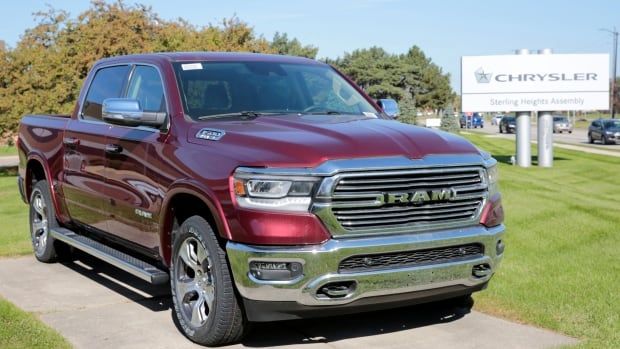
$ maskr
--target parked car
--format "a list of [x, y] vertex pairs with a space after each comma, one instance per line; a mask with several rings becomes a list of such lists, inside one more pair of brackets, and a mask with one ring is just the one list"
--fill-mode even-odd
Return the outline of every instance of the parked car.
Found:
[[398, 118], [400, 115], [400, 110], [397, 102], [393, 99], [379, 99], [377, 102], [378, 104], [382, 109], [385, 113], [387, 115], [393, 118]]
[[304, 58], [276, 55], [190, 52], [136, 55], [108, 58], [96, 63], [86, 78], [72, 115], [26, 115], [20, 121], [18, 186], [23, 200], [29, 205], [30, 232], [35, 258], [45, 263], [69, 256], [73, 246], [153, 284], [168, 284], [171, 290], [172, 315], [179, 331], [196, 343], [218, 346], [242, 339], [249, 321], [269, 321], [339, 314], [441, 300], [468, 301], [471, 293], [485, 289], [503, 258], [503, 213], [495, 159], [460, 136], [388, 120], [367, 95], [328, 64]]
[[588, 129], [588, 139], [589, 143], [593, 143], [597, 140], [604, 144], [614, 144], [620, 142], [620, 119], [600, 119], [592, 121]]
[[516, 117], [512, 116], [504, 116], [501, 120], [499, 124], [499, 132], [502, 133], [514, 133], [516, 130]]
[[573, 126], [570, 122], [568, 118], [565, 116], [559, 115], [555, 115], [557, 116], [553, 116], [553, 133], [561, 133], [565, 132], [572, 133], [573, 131]]
[[474, 113], [470, 114], [464, 113], [461, 115], [460, 122], [460, 128], [479, 128], [477, 127], [483, 128], [484, 126], [484, 119], [480, 113]]
[[493, 116], [491, 120], [491, 124], [497, 126], [499, 125], [499, 123], [504, 116], [503, 114], [498, 114], [494, 116]]

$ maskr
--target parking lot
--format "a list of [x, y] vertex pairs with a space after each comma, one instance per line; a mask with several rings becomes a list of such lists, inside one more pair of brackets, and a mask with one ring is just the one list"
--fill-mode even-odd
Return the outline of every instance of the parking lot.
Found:
[[[575, 128], [572, 133], [554, 133], [553, 136], [554, 142], [589, 147], [606, 151], [620, 152], [620, 144], [610, 144], [604, 145], [599, 142], [598, 141], [592, 144], [588, 143], [587, 133], [587, 129], [583, 128]], [[516, 134], [500, 134], [498, 125], [491, 125], [491, 121], [486, 121], [484, 127], [485, 128], [478, 128], [466, 129], [469, 131], [497, 135], [498, 137], [509, 138], [514, 138]], [[531, 141], [537, 141], [537, 127], [532, 119], [531, 136]], [[464, 132], [464, 129], [460, 130]]]

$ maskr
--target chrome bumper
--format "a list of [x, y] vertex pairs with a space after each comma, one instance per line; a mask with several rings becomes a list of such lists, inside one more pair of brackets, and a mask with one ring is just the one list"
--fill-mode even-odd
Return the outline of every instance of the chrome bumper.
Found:
[[[293, 302], [306, 306], [337, 305], [347, 304], [363, 298], [414, 292], [459, 285], [471, 287], [487, 283], [499, 265], [503, 254], [498, 254], [496, 248], [504, 233], [504, 225], [491, 228], [480, 226], [449, 230], [363, 238], [333, 239], [321, 245], [303, 246], [257, 246], [228, 242], [227, 251], [237, 289], [245, 299], [256, 301]], [[339, 273], [338, 268], [341, 261], [349, 256], [407, 251], [460, 245], [469, 243], [479, 243], [484, 245], [485, 254], [481, 257], [467, 260], [402, 268], [351, 273]], [[260, 281], [249, 274], [249, 265], [250, 261], [290, 262], [300, 262], [303, 266], [303, 275], [292, 281]], [[356, 285], [353, 291], [341, 298], [329, 298], [317, 296], [317, 292], [328, 283], [354, 281]], [[490, 268], [489, 272], [483, 275], [475, 276], [472, 272], [474, 265], [487, 264]]]

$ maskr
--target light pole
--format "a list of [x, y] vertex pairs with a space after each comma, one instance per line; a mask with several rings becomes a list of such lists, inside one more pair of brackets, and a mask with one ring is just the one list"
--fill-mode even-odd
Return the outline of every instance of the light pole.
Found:
[[616, 74], [617, 56], [618, 34], [619, 34], [615, 27], [613, 30], [605, 29], [600, 29], [600, 30], [608, 32], [612, 34], [614, 39], [613, 42], [613, 50], [612, 54], [613, 60], [612, 71], [611, 94], [611, 117], [615, 119], [615, 108], [614, 101], [615, 103], [616, 79]]

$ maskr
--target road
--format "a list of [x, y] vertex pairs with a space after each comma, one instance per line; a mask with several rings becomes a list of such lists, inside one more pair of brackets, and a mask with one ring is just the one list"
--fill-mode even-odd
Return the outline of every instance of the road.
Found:
[[[57, 330], [77, 348], [95, 349], [100, 348], [200, 348], [183, 337], [174, 326], [171, 316], [171, 302], [167, 287], [153, 287], [130, 275], [87, 256], [80, 256], [77, 261], [60, 264], [45, 264], [36, 262], [32, 256], [18, 258], [0, 259], [0, 295], [25, 310], [37, 314], [41, 320]], [[318, 348], [473, 348], [547, 348], [577, 344], [576, 340], [553, 332], [507, 321], [464, 308], [430, 306], [426, 305], [393, 310], [322, 319], [299, 320], [266, 324], [257, 324], [245, 341], [229, 348], [266, 347], [314, 349]]]
[[[587, 129], [574, 129], [573, 133], [557, 133], [553, 134], [554, 142], [575, 145], [585, 146], [589, 148], [599, 149], [607, 151], [620, 151], [620, 144], [610, 145], [603, 145], [597, 141], [593, 144], [589, 144], [587, 138]], [[500, 134], [498, 126], [492, 125], [489, 123], [485, 123], [485, 128], [469, 129], [467, 131], [477, 132], [489, 134], [495, 134], [506, 138], [515, 137], [515, 134]], [[536, 141], [537, 137], [537, 126], [532, 126], [530, 135], [532, 141]]]

